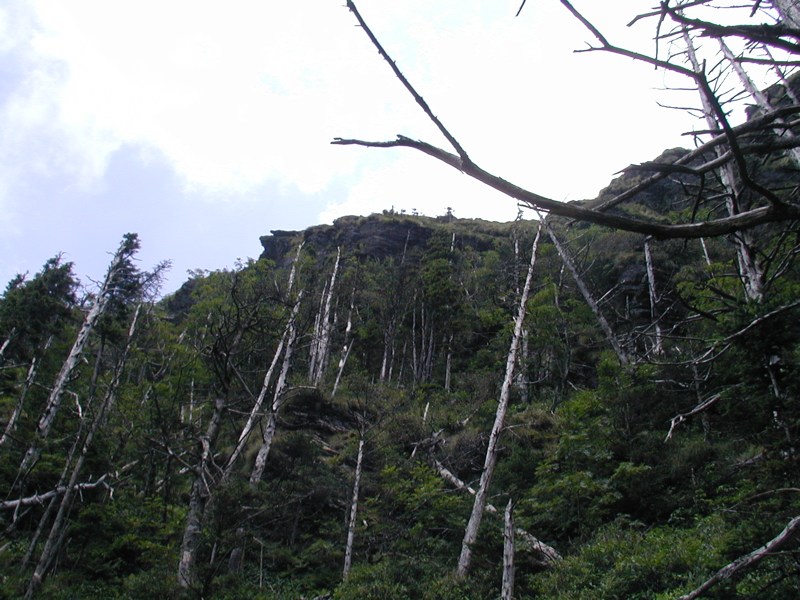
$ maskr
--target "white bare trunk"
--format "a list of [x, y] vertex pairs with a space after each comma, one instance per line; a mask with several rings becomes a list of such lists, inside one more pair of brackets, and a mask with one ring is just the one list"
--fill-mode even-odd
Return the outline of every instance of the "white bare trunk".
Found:
[[359, 497], [359, 491], [362, 469], [364, 440], [363, 436], [359, 441], [357, 460], [354, 480], [353, 491], [350, 509], [347, 538], [343, 571], [343, 579], [347, 579], [351, 568], [352, 560], [352, 553], [355, 533], [357, 512]]
[[[754, 252], [752, 235], [747, 231], [742, 231], [733, 236], [736, 249], [740, 276], [747, 299], [759, 303], [763, 297], [763, 287], [764, 273], [758, 262]], [[719, 169], [720, 178], [726, 198], [726, 204], [729, 215], [733, 216], [740, 212], [739, 197], [736, 174], [734, 167], [730, 162], [726, 162]], [[711, 99], [701, 88], [700, 95], [706, 122], [709, 130], [717, 130], [720, 126]], [[687, 56], [694, 71], [700, 73], [704, 70], [697, 56], [693, 42], [687, 30], [685, 28], [682, 33], [683, 40], [687, 49]], [[725, 151], [721, 146], [716, 146], [715, 153], [719, 156]]]
[[[725, 42], [723, 38], [719, 38], [718, 41], [723, 54], [739, 78], [743, 86], [759, 108], [762, 114], [770, 114], [776, 110], [770, 103], [766, 95], [756, 86], [735, 56]], [[800, 148], [788, 148], [786, 152], [792, 159], [796, 166], [800, 166]], [[790, 128], [786, 127], [777, 134], [785, 139], [794, 140], [797, 138]], [[785, 119], [779, 118], [774, 120], [774, 124], [779, 126], [786, 125]]]
[[293, 307], [285, 329], [266, 373], [258, 396], [251, 410], [247, 421], [241, 431], [236, 445], [225, 466], [223, 476], [223, 482], [227, 481], [230, 477], [236, 462], [241, 454], [254, 427], [261, 418], [261, 411], [263, 403], [270, 386], [275, 368], [279, 360], [291, 331], [294, 329], [294, 325], [300, 306], [303, 294], [301, 290]]
[[655, 282], [655, 274], [650, 247], [650, 238], [645, 238], [644, 247], [650, 304], [651, 323], [654, 328], [655, 333], [655, 337], [653, 350], [654, 354], [659, 355], [663, 353], [662, 333], [657, 312], [657, 296]]
[[512, 500], [509, 499], [504, 515], [504, 538], [503, 561], [503, 575], [501, 593], [501, 600], [513, 600], [514, 581], [515, 571], [514, 563], [515, 545], [514, 527], [512, 509]]
[[135, 310], [129, 329], [127, 341], [123, 352], [115, 367], [113, 376], [100, 407], [96, 412], [94, 419], [88, 427], [88, 431], [81, 442], [80, 435], [76, 440], [67, 462], [71, 463], [76, 452], [79, 448], [78, 455], [45, 544], [30, 581], [26, 596], [30, 598], [34, 596], [50, 568], [59, 548], [66, 529], [68, 513], [71, 507], [74, 495], [80, 488], [78, 483], [87, 456], [92, 444], [94, 437], [102, 425], [106, 416], [116, 401], [117, 393], [132, 345], [141, 308], [140, 303]]
[[445, 392], [450, 393], [451, 389], [451, 376], [452, 358], [452, 354], [453, 334], [450, 334], [447, 345], [447, 350], [445, 370], [445, 382], [444, 386]]
[[7, 348], [12, 340], [16, 332], [16, 328], [12, 328], [7, 337], [4, 341], [0, 346], [0, 359], [2, 359], [4, 353]]
[[104, 312], [112, 292], [112, 285], [125, 261], [132, 256], [135, 251], [125, 240], [120, 246], [113, 258], [108, 270], [104, 281], [79, 331], [72, 347], [57, 376], [43, 412], [37, 426], [36, 437], [23, 458], [20, 468], [20, 472], [24, 478], [27, 472], [38, 459], [41, 451], [40, 445], [49, 435], [58, 412], [69, 380], [79, 361], [84, 348], [95, 325]]
[[[552, 547], [546, 544], [525, 530], [519, 527], [515, 527], [515, 534], [523, 543], [523, 549], [533, 554], [533, 562], [540, 566], [547, 568], [552, 566], [562, 558], [560, 554]], [[438, 461], [432, 460], [437, 471], [442, 478], [459, 490], [463, 490], [474, 496], [476, 495], [476, 490], [465, 483]], [[493, 514], [498, 514], [497, 508], [488, 502], [485, 507], [485, 512]]]
[[800, 29], [800, 2], [797, 0], [772, 0], [772, 4], [778, 13], [782, 21], [789, 26], [796, 29]]
[[494, 423], [490, 435], [484, 465], [469, 521], [466, 528], [456, 572], [456, 577], [465, 578], [471, 564], [472, 547], [476, 540], [488, 497], [488, 493], [497, 459], [499, 439], [503, 429], [509, 400], [517, 354], [520, 343], [526, 311], [526, 306], [531, 285], [538, 243], [540, 238], [541, 221], [531, 251], [531, 258], [523, 290], [520, 299], [511, 342], [506, 364], [506, 371], [502, 386]]
[[214, 410], [205, 434], [200, 441], [202, 449], [199, 459], [194, 470], [194, 479], [190, 491], [189, 506], [181, 546], [180, 557], [177, 574], [178, 585], [183, 588], [189, 588], [195, 584], [194, 571], [194, 565], [202, 531], [202, 518], [205, 506], [211, 499], [211, 487], [207, 481], [207, 477], [209, 464], [212, 459], [212, 449], [219, 431], [225, 409], [225, 399], [221, 397], [215, 400]]
[[705, 594], [706, 591], [718, 583], [729, 578], [740, 570], [751, 566], [772, 554], [788, 541], [792, 539], [800, 528], [800, 517], [794, 517], [777, 536], [759, 548], [737, 559], [719, 570], [716, 574], [690, 593], [681, 596], [678, 600], [693, 600]]
[[354, 311], [355, 289], [354, 287], [351, 296], [351, 300], [344, 337], [344, 344], [342, 350], [342, 355], [339, 361], [336, 379], [331, 394], [331, 399], [334, 398], [350, 353], [352, 349], [351, 335], [352, 327], [352, 316]]
[[312, 348], [313, 352], [310, 363], [310, 382], [314, 385], [319, 385], [323, 378], [329, 354], [332, 328], [330, 318], [331, 306], [341, 255], [341, 248], [337, 246], [337, 254], [331, 278], [323, 294], [324, 303], [321, 312], [318, 316]]
[[264, 429], [261, 445], [249, 480], [251, 485], [257, 484], [262, 478], [277, 426], [277, 417], [283, 402], [283, 393], [286, 386], [286, 380], [291, 363], [296, 333], [295, 322], [291, 322], [285, 353], [280, 374], [276, 384], [271, 407], [267, 417], [267, 423]]
[[[22, 386], [17, 403], [7, 423], [3, 434], [0, 438], [0, 448], [10, 439], [16, 427], [16, 423], [22, 411], [27, 394], [35, 379], [37, 363], [37, 357], [33, 356], [25, 381]], [[50, 335], [42, 350], [42, 354], [45, 354], [52, 342], [54, 336]]]
[[564, 265], [572, 276], [579, 290], [595, 316], [609, 343], [615, 352], [621, 365], [627, 367], [630, 363], [629, 357], [620, 344], [609, 323], [605, 318], [598, 304], [585, 284], [576, 267], [556, 236], [549, 223], [545, 220], [544, 225]]

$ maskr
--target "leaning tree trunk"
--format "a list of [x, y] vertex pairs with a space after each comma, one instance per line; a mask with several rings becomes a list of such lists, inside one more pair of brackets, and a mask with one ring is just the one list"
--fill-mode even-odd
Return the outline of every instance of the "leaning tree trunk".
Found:
[[353, 342], [351, 341], [352, 321], [352, 316], [354, 311], [355, 293], [355, 289], [354, 287], [351, 296], [351, 300], [344, 337], [344, 340], [341, 357], [339, 361], [337, 374], [331, 394], [331, 401], [334, 397], [337, 390], [345, 367], [352, 348]]
[[[766, 95], [755, 84], [744, 69], [740, 62], [725, 43], [723, 38], [719, 38], [718, 41], [723, 54], [739, 78], [742, 84], [763, 114], [770, 114], [775, 112], [775, 108], [770, 103]], [[781, 118], [778, 118], [773, 122], [775, 126], [783, 126], [783, 130], [777, 135], [789, 140], [796, 141], [796, 137], [792, 130], [788, 127], [785, 120]], [[800, 148], [796, 147], [792, 147], [785, 150], [794, 162], [796, 167], [800, 166]], [[788, 91], [791, 86], [787, 86]]]
[[[263, 426], [262, 443], [257, 454], [249, 480], [249, 485], [254, 488], [262, 478], [266, 463], [277, 428], [277, 417], [283, 401], [283, 394], [286, 384], [286, 380], [290, 366], [296, 334], [294, 318], [291, 318], [287, 327], [288, 337], [280, 374], [276, 383], [272, 402], [267, 417], [267, 424]], [[243, 558], [244, 528], [240, 526], [236, 531], [234, 547], [229, 558], [229, 571], [236, 572], [241, 570]], [[296, 301], [295, 308], [299, 307], [302, 292]]]
[[[22, 411], [27, 394], [33, 384], [35, 379], [38, 359], [34, 356], [29, 367], [27, 375], [21, 389], [17, 403], [7, 423], [3, 434], [0, 438], [0, 448], [10, 439], [16, 427], [16, 423]], [[49, 348], [54, 337], [51, 334], [48, 338], [40, 354], [44, 355]]]
[[[519, 550], [524, 550], [529, 555], [527, 560], [542, 568], [550, 568], [563, 559], [555, 548], [543, 542], [525, 530], [519, 527], [515, 527], [515, 539], [522, 543], [517, 544]], [[475, 497], [476, 491], [459, 478], [437, 460], [432, 459], [433, 465], [441, 477], [457, 489], [466, 491]], [[485, 507], [485, 513], [498, 514], [497, 508], [488, 502]]]
[[263, 433], [261, 446], [256, 457], [255, 463], [249, 480], [251, 485], [256, 485], [262, 478], [277, 426], [277, 417], [284, 401], [283, 395], [286, 385], [286, 381], [291, 362], [296, 334], [296, 329], [292, 321], [286, 347], [281, 371], [274, 391], [273, 400], [268, 416], [267, 424]]
[[351, 502], [344, 562], [343, 573], [343, 579], [347, 579], [351, 568], [353, 546], [355, 534], [356, 521], [359, 497], [359, 492], [362, 470], [364, 439], [363, 434], [359, 441], [357, 460], [354, 481], [352, 498]]
[[74, 451], [80, 449], [67, 485], [43, 549], [30, 581], [26, 597], [31, 598], [35, 595], [43, 580], [49, 570], [56, 555], [66, 532], [67, 518], [75, 494], [79, 489], [79, 481], [84, 464], [94, 438], [117, 399], [117, 393], [132, 345], [142, 304], [138, 304], [129, 327], [127, 342], [122, 354], [115, 366], [113, 376], [102, 402], [82, 442], [79, 434], [67, 463], [72, 462]]
[[103, 284], [91, 308], [87, 314], [68, 356], [64, 362], [51, 391], [43, 413], [38, 423], [35, 437], [24, 457], [20, 466], [20, 473], [23, 480], [29, 470], [38, 459], [41, 452], [40, 446], [49, 435], [60, 407], [62, 399], [68, 383], [79, 362], [84, 348], [95, 325], [104, 312], [111, 296], [120, 270], [135, 253], [139, 245], [126, 236], [112, 259]]
[[620, 344], [610, 325], [603, 314], [597, 302], [584, 282], [571, 258], [561, 244], [549, 223], [545, 220], [544, 225], [550, 238], [554, 245], [563, 263], [572, 276], [582, 295], [595, 316], [609, 343], [612, 347], [618, 358], [620, 364], [624, 367], [630, 365], [630, 360], [627, 354]]
[[650, 246], [650, 238], [645, 238], [644, 248], [650, 305], [651, 324], [654, 328], [655, 337], [654, 341], [653, 352], [656, 355], [661, 355], [663, 351], [663, 336], [657, 312], [657, 295], [655, 281], [655, 273]]
[[503, 429], [510, 396], [517, 354], [521, 339], [527, 304], [541, 231], [541, 222], [531, 249], [531, 258], [523, 290], [520, 299], [511, 342], [506, 364], [506, 369], [493, 427], [491, 431], [478, 490], [475, 497], [472, 511], [466, 528], [456, 572], [457, 578], [464, 578], [467, 574], [471, 563], [472, 547], [476, 540], [488, 497], [489, 488], [497, 461], [499, 438]]
[[304, 293], [300, 291], [293, 307], [284, 332], [265, 375], [259, 394], [251, 410], [247, 420], [240, 433], [237, 443], [224, 468], [222, 481], [227, 482], [230, 478], [236, 462], [241, 454], [250, 435], [257, 422], [261, 419], [261, 411], [263, 403], [270, 386], [275, 369], [289, 338], [293, 340], [295, 323]]
[[330, 280], [323, 292], [320, 312], [317, 316], [309, 361], [309, 380], [312, 385], [318, 386], [323, 378], [329, 354], [332, 328], [330, 321], [331, 306], [341, 255], [341, 248], [338, 246], [336, 259]]

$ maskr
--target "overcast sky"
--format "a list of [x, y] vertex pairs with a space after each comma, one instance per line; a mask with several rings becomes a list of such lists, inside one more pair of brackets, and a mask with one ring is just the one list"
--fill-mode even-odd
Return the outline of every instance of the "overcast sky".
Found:
[[[447, 146], [373, 48], [341, 0], [230, 0], [226, 2], [198, 0], [5, 0], [0, 7], [0, 280], [3, 286], [16, 272], [36, 272], [46, 259], [62, 251], [85, 284], [100, 277], [124, 232], [140, 234], [142, 268], [167, 259], [174, 263], [165, 291], [177, 289], [189, 269], [219, 269], [260, 253], [259, 237], [273, 229], [300, 229], [348, 214], [368, 214], [392, 207], [434, 216], [452, 207], [456, 216], [508, 221], [518, 214], [514, 201], [482, 187], [444, 165], [408, 149], [372, 149], [329, 145], [334, 136], [387, 141], [400, 134]], [[478, 164], [526, 188], [562, 201], [594, 197], [622, 167], [656, 157], [664, 148], [690, 144], [680, 133], [699, 126], [682, 112], [657, 107], [656, 101], [674, 104], [661, 73], [616, 56], [572, 53], [592, 39], [555, 0], [529, 2], [519, 17], [514, 17], [520, 0], [360, 0], [360, 11], [403, 71]], [[614, 41], [648, 49], [652, 23], [626, 30], [628, 20], [654, 3], [640, 0], [575, 1]]]

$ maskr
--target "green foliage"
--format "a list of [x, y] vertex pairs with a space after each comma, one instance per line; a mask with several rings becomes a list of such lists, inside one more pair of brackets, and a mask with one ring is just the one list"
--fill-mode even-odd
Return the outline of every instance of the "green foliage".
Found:
[[[518, 293], [533, 232], [527, 225], [385, 215], [345, 220], [286, 238], [286, 254], [215, 272], [197, 272], [177, 296], [145, 307], [124, 364], [127, 328], [147, 278], [130, 265], [120, 276], [116, 307], [88, 343], [85, 357], [71, 379], [60, 418], [37, 463], [21, 484], [16, 467], [35, 434], [35, 424], [79, 322], [70, 270], [55, 260], [30, 282], [14, 281], [0, 304], [0, 325], [25, 333], [9, 345], [4, 367], [0, 414], [8, 416], [17, 404], [30, 360], [51, 333], [56, 337], [27, 396], [14, 438], [1, 449], [0, 480], [7, 498], [49, 491], [61, 480], [69, 450], [95, 419], [99, 399], [114, 389], [115, 407], [101, 420], [86, 458], [82, 482], [105, 476], [114, 493], [99, 488], [76, 495], [56, 572], [45, 580], [42, 597], [287, 598], [307, 597], [460, 599], [497, 597], [501, 574], [502, 518], [492, 513], [484, 519], [468, 579], [452, 578], [473, 498], [438, 475], [434, 459], [473, 488], [480, 476], [505, 366]], [[512, 498], [517, 525], [561, 551], [566, 558], [548, 572], [524, 547], [518, 551], [517, 598], [668, 598], [684, 593], [732, 560], [765, 543], [798, 510], [796, 446], [800, 427], [800, 334], [792, 305], [800, 289], [787, 236], [764, 237], [764, 247], [784, 256], [781, 276], [770, 279], [761, 304], [745, 300], [731, 245], [722, 239], [706, 240], [711, 266], [697, 242], [652, 242], [658, 300], [651, 308], [640, 238], [578, 223], [559, 230], [594, 293], [605, 296], [600, 307], [636, 364], [620, 366], [594, 316], [548, 242], [541, 242], [520, 356], [489, 501], [499, 509]], [[266, 470], [259, 484], [248, 481], [275, 393], [282, 353], [264, 391], [258, 422], [226, 481], [221, 476], [262, 387], [300, 288], [304, 293], [295, 327], [297, 335]], [[719, 587], [711, 596], [794, 597], [797, 551], [793, 543], [781, 555]], [[5, 597], [24, 589], [29, 575], [16, 569], [45, 509], [34, 503], [11, 526], [12, 510], [0, 514], [8, 530], [7, 563], [0, 568]], [[343, 252], [333, 297], [329, 357], [322, 387], [308, 386], [308, 350], [337, 247]], [[193, 485], [202, 483], [194, 588], [182, 591], [175, 576]], [[365, 440], [351, 574], [341, 581], [358, 441]], [[636, 210], [653, 212], [659, 206], [685, 207], [672, 187], [669, 198], [650, 198]], [[672, 419], [710, 398], [717, 400], [678, 424], [666, 441]], [[217, 436], [206, 435], [218, 399], [225, 405]], [[296, 265], [294, 294], [287, 293], [289, 270], [302, 237], [306, 242]], [[652, 310], [665, 334], [663, 353], [655, 355]], [[347, 343], [350, 351], [334, 399], [329, 396]], [[235, 548], [243, 549], [242, 569], [230, 572], [227, 562]]]
[[631, 523], [621, 519], [603, 526], [595, 534], [575, 555], [566, 558], [550, 573], [534, 576], [531, 581], [536, 597], [551, 599], [601, 599], [624, 598], [629, 599], [673, 598], [686, 591], [689, 586], [701, 583], [707, 573], [723, 561], [725, 525], [719, 520], [714, 518], [701, 521], [691, 528], [658, 527], [648, 530], [636, 523]]

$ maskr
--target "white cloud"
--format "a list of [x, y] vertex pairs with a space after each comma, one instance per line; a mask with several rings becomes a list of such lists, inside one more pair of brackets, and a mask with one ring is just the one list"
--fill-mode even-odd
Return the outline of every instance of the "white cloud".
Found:
[[[220, 200], [236, 209], [246, 202], [273, 207], [264, 229], [282, 228], [280, 214], [311, 226], [320, 218], [312, 204], [334, 196], [321, 216], [326, 221], [345, 214], [375, 212], [393, 207], [437, 216], [451, 206], [457, 216], [509, 220], [517, 214], [515, 202], [412, 150], [330, 146], [334, 136], [386, 141], [399, 133], [449, 147], [371, 45], [341, 1], [301, 0], [294, 2], [183, 0], [127, 2], [116, 0], [7, 0], [0, 8], [0, 67], [13, 75], [0, 83], [0, 224], [5, 234], [31, 238], [37, 215], [25, 204], [31, 190], [44, 189], [46, 182], [113, 197], [116, 190], [102, 188], [111, 159], [121, 148], [136, 148], [139, 153], [125, 164], [155, 156], [184, 187], [179, 211], [179, 198], [163, 198], [165, 216], [192, 210], [188, 202], [207, 202], [193, 217], [209, 231], [218, 225]], [[438, 115], [482, 167], [533, 191], [561, 201], [592, 196], [628, 163], [652, 158], [664, 148], [682, 142], [676, 134], [692, 126], [684, 115], [657, 108], [655, 88], [663, 84], [662, 75], [615, 56], [572, 53], [592, 37], [556, 2], [528, 3], [520, 18], [512, 17], [519, 4], [478, 0], [362, 0], [360, 9], [382, 43]], [[643, 6], [639, 0], [619, 0], [612, 3], [585, 2], [589, 15], [615, 39], [640, 47], [650, 44], [647, 26], [642, 35], [623, 26]], [[164, 248], [158, 255], [172, 257], [192, 249]], [[96, 201], [97, 210], [119, 211], [118, 205]]]

